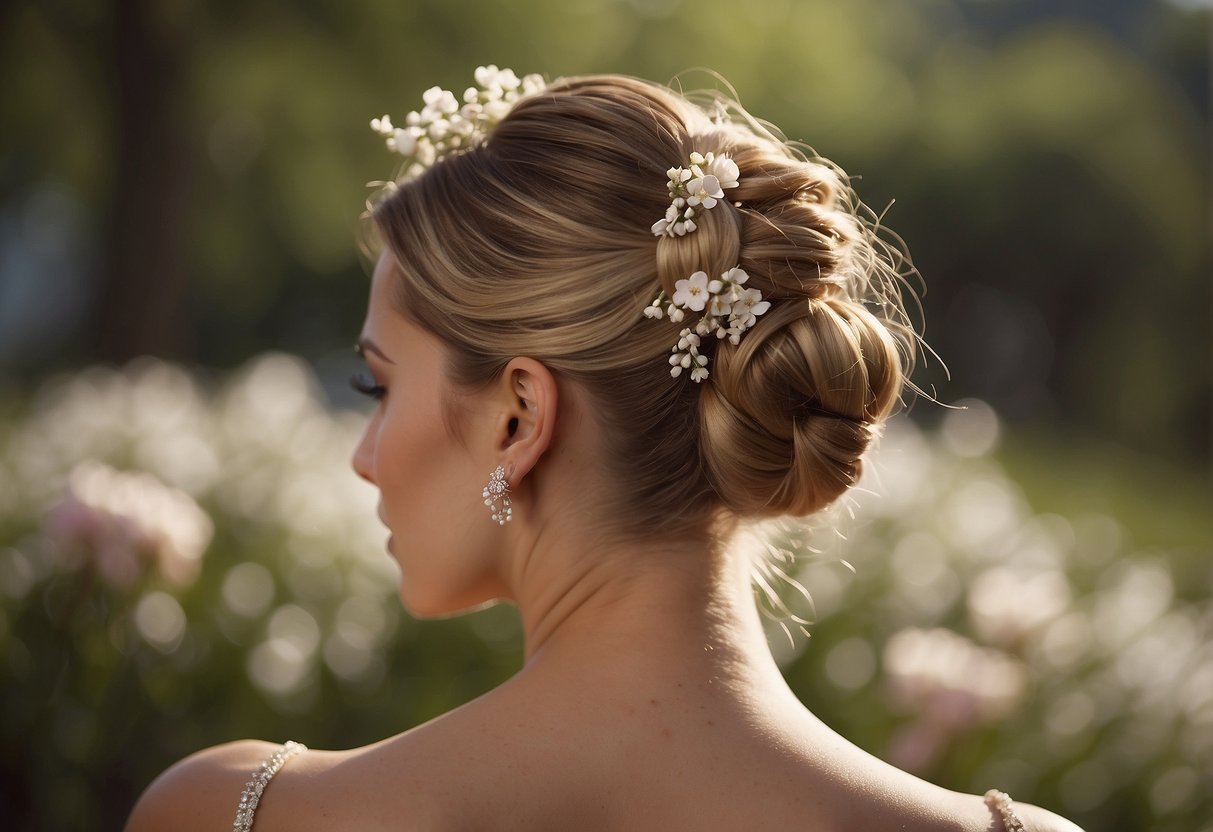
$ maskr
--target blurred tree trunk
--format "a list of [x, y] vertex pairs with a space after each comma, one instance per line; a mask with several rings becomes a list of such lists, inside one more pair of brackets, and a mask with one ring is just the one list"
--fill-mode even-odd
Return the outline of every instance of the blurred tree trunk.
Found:
[[195, 131], [191, 129], [190, 94], [187, 81], [192, 43], [180, 18], [171, 20], [153, 0], [118, 0], [113, 5], [113, 63], [116, 90], [115, 125], [116, 176], [109, 219], [108, 256], [102, 260], [101, 290], [97, 296], [95, 325], [97, 358], [118, 362], [143, 354], [182, 358], [189, 347], [189, 322], [184, 305], [186, 293], [186, 226], [191, 182], [195, 173]]

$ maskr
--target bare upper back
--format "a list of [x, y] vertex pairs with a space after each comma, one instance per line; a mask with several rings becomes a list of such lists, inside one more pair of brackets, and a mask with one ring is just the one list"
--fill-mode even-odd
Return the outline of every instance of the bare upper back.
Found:
[[[950, 793], [894, 769], [847, 743], [802, 709], [773, 714], [722, 709], [692, 693], [598, 698], [535, 702], [536, 691], [507, 686], [414, 730], [371, 746], [340, 752], [310, 751], [291, 760], [269, 785], [257, 814], [257, 832], [357, 829], [364, 830], [580, 829], [587, 830], [780, 828], [820, 832], [839, 830], [999, 830], [980, 797]], [[144, 794], [127, 828], [131, 832], [170, 828], [187, 832], [230, 828], [248, 774], [277, 746], [245, 740], [206, 750], [170, 768]], [[1077, 828], [1042, 810], [1015, 804], [1022, 819], [1035, 832], [1077, 832]]]

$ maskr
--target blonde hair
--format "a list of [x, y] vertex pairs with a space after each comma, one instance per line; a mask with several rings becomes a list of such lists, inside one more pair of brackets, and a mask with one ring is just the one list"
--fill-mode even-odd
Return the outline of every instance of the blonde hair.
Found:
[[[419, 178], [389, 191], [372, 209], [376, 230], [399, 264], [398, 309], [449, 347], [451, 379], [470, 388], [492, 381], [512, 356], [529, 355], [588, 392], [601, 430], [603, 473], [611, 487], [602, 514], [620, 519], [619, 532], [676, 533], [703, 522], [720, 507], [740, 518], [811, 514], [833, 501], [860, 478], [863, 454], [899, 399], [917, 344], [900, 300], [899, 281], [908, 261], [880, 239], [841, 173], [828, 161], [806, 157], [721, 96], [702, 106], [667, 88], [621, 75], [565, 78], [520, 103], [472, 150], [441, 160]], [[675, 282], [700, 269], [714, 277], [739, 264], [772, 307], [736, 346], [722, 340], [708, 347], [710, 377], [702, 384], [671, 377], [667, 360], [680, 326], [643, 317], [642, 311], [661, 289], [672, 295]], [[654, 237], [649, 227], [668, 207], [665, 170], [685, 163], [691, 151], [727, 153], [740, 167], [740, 184], [713, 210], [700, 213], [698, 231], [683, 237]]]

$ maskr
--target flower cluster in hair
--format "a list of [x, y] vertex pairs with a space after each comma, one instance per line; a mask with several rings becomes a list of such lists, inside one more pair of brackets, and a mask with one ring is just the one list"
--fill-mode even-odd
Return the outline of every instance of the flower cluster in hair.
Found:
[[760, 290], [743, 287], [750, 276], [740, 267], [733, 267], [715, 280], [710, 280], [704, 271], [696, 271], [688, 278], [676, 281], [673, 297], [668, 299], [663, 290], [644, 311], [646, 317], [657, 319], [665, 317], [675, 323], [685, 319], [685, 310], [704, 313], [693, 329], [683, 328], [670, 356], [671, 376], [677, 378], [684, 369], [690, 369], [691, 380], [698, 383], [708, 378], [707, 357], [700, 353], [701, 339], [713, 335], [719, 340], [727, 339], [734, 345], [738, 344], [742, 334], [756, 323], [756, 318], [770, 309], [770, 302], [763, 300]]
[[477, 67], [474, 74], [477, 86], [470, 87], [464, 92], [462, 105], [451, 91], [435, 86], [423, 93], [424, 108], [407, 113], [404, 127], [395, 126], [388, 115], [373, 119], [370, 124], [374, 131], [385, 137], [388, 149], [405, 156], [407, 162], [400, 180], [405, 181], [418, 177], [443, 156], [469, 148], [481, 141], [491, 127], [500, 122], [515, 104], [524, 97], [543, 90], [547, 85], [541, 75], [532, 74], [519, 78], [512, 70], [490, 65]]
[[667, 171], [668, 182], [667, 187], [672, 200], [664, 217], [652, 225], [651, 230], [655, 236], [682, 236], [695, 230], [697, 226], [694, 220], [698, 208], [705, 210], [713, 208], [718, 201], [725, 198], [724, 190], [738, 187], [739, 168], [727, 155], [717, 155], [711, 152], [704, 154], [693, 152], [689, 158], [689, 168], [673, 167]]

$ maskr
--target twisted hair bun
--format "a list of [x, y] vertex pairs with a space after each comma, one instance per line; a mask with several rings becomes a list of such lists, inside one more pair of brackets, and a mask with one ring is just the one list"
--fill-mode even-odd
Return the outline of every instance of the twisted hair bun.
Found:
[[898, 350], [887, 328], [860, 304], [837, 293], [772, 308], [734, 349], [718, 351], [711, 383], [701, 392], [700, 447], [712, 485], [724, 504], [740, 516], [807, 515], [830, 503], [860, 478], [863, 456], [880, 425], [897, 401], [902, 382]]
[[696, 233], [663, 240], [658, 248], [659, 277], [666, 288], [698, 267], [714, 275], [739, 263], [772, 307], [736, 345], [720, 341], [711, 362], [710, 382], [703, 385], [699, 409], [699, 450], [711, 487], [725, 506], [740, 516], [808, 515], [830, 503], [857, 481], [862, 472], [862, 458], [900, 397], [913, 336], [897, 298], [897, 259], [859, 215], [852, 191], [830, 164], [798, 157], [786, 145], [723, 127], [692, 140], [696, 147], [728, 153], [742, 171], [735, 201], [701, 215]]

